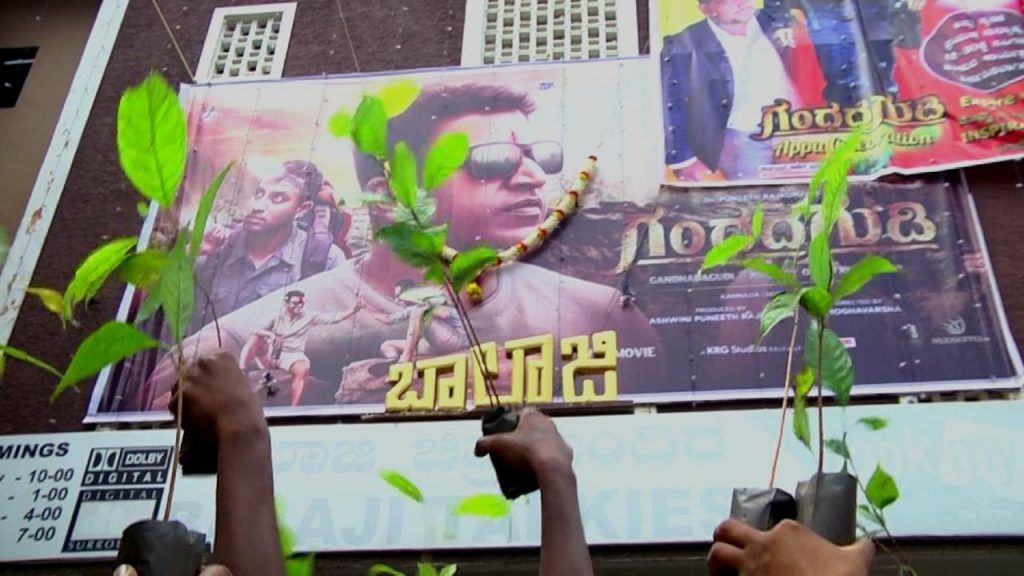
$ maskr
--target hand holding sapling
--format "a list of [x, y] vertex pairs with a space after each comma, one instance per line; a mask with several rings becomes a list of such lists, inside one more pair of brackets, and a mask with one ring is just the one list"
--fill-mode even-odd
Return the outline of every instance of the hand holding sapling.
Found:
[[475, 452], [478, 457], [491, 455], [518, 471], [534, 475], [539, 481], [560, 473], [571, 471], [573, 450], [567, 445], [550, 418], [540, 412], [528, 411], [520, 414], [518, 426], [514, 431], [481, 438], [476, 443]]
[[785, 520], [769, 531], [757, 530], [735, 519], [729, 519], [720, 524], [714, 532], [714, 543], [708, 557], [708, 569], [711, 576], [732, 571], [747, 576], [868, 576], [875, 554], [874, 544], [868, 539], [861, 540], [849, 546], [841, 547], [835, 546], [802, 525], [792, 520]]
[[584, 576], [593, 573], [580, 515], [575, 475], [572, 470], [573, 452], [558, 431], [553, 421], [539, 412], [527, 411], [520, 415], [515, 431], [487, 436], [478, 440], [475, 450], [477, 456], [492, 455], [509, 467], [535, 476], [540, 487], [542, 516], [540, 575], [569, 574]]
[[185, 420], [203, 435], [221, 442], [228, 441], [235, 437], [257, 434], [266, 434], [267, 426], [259, 404], [244, 374], [240, 371], [237, 360], [228, 352], [220, 352], [216, 356], [200, 358], [185, 370], [182, 380], [184, 384], [183, 391], [185, 402]]

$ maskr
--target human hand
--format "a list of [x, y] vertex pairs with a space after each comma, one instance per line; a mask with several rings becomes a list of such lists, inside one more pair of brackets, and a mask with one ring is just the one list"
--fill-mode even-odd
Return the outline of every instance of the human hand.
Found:
[[544, 479], [556, 473], [570, 471], [573, 455], [572, 450], [559, 433], [553, 421], [547, 416], [539, 412], [528, 410], [520, 414], [517, 427], [514, 431], [482, 437], [476, 442], [475, 453], [478, 458], [488, 455], [495, 456], [511, 468], [532, 473], [542, 484]]
[[204, 254], [208, 254], [221, 248], [225, 243], [231, 234], [232, 230], [224, 226], [212, 223], [207, 228], [202, 240], [200, 248], [200, 253]]
[[[216, 356], [200, 358], [186, 369], [182, 378], [183, 410], [185, 419], [203, 436], [221, 441], [232, 435], [249, 435], [266, 431], [266, 422], [255, 396], [251, 391], [249, 382], [238, 367], [238, 361], [228, 352], [220, 352]], [[172, 402], [170, 408], [174, 412], [176, 402]]]
[[917, 12], [921, 11], [923, 9], [926, 0], [907, 0], [907, 8], [912, 11]]
[[674, 169], [672, 171], [676, 178], [682, 181], [696, 181], [712, 179], [715, 173], [707, 167], [700, 159], [696, 159], [686, 167]]
[[719, 525], [714, 532], [714, 543], [708, 557], [709, 575], [716, 576], [722, 572], [733, 571], [745, 576], [814, 576], [825, 574], [832, 576], [868, 576], [875, 554], [874, 544], [868, 539], [861, 540], [849, 546], [837, 547], [793, 520], [784, 520], [768, 532], [759, 531], [736, 519], [729, 519]]
[[784, 48], [792, 48], [796, 46], [795, 36], [793, 28], [789, 27], [785, 27], [776, 30], [772, 35], [775, 42], [780, 46]]

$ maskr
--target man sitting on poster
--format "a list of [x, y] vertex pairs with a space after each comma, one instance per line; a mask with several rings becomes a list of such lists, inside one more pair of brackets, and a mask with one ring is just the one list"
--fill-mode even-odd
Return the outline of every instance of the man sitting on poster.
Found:
[[700, 9], [707, 17], [675, 34], [665, 37], [661, 55], [662, 99], [664, 110], [666, 163], [678, 179], [689, 181], [710, 179], [717, 170], [728, 179], [757, 179], [759, 168], [773, 163], [771, 142], [751, 140], [750, 135], [760, 132], [761, 108], [779, 98], [793, 99], [790, 80], [779, 48], [772, 42], [769, 33], [773, 26], [767, 13], [755, 10], [752, 0], [698, 0]]
[[[302, 229], [297, 222], [309, 216], [324, 182], [323, 176], [313, 163], [295, 160], [286, 162], [273, 174], [261, 180], [251, 199], [240, 230], [230, 231], [220, 227], [211, 227], [195, 267], [197, 284], [194, 329], [213, 321], [213, 314], [224, 315], [303, 278], [338, 266], [346, 258], [328, 234], [326, 246], [318, 233], [321, 218], [314, 218], [309, 230]], [[208, 305], [207, 295], [212, 302], [212, 309]]]
[[[310, 374], [310, 362], [305, 353], [306, 341], [311, 328], [341, 323], [355, 314], [362, 308], [362, 303], [358, 299], [350, 310], [334, 314], [304, 311], [305, 303], [305, 294], [299, 290], [291, 290], [286, 293], [282, 310], [278, 317], [264, 324], [253, 334], [242, 348], [239, 365], [244, 372], [253, 362], [270, 377], [272, 370], [278, 369], [288, 371], [292, 377], [290, 391], [291, 405], [298, 405]], [[271, 376], [266, 383], [273, 385]]]
[[[541, 224], [548, 212], [542, 191], [549, 177], [557, 176], [562, 170], [561, 144], [533, 138], [530, 116], [536, 106], [530, 96], [505, 86], [467, 84], [426, 86], [409, 110], [389, 122], [391, 142], [405, 140], [421, 159], [439, 135], [449, 132], [464, 132], [472, 145], [467, 162], [434, 193], [437, 205], [434, 222], [449, 224], [448, 244], [459, 251], [484, 242], [502, 248], [516, 244]], [[644, 347], [646, 355], [618, 359], [619, 389], [623, 394], [671, 390], [676, 384], [664, 380], [662, 347], [655, 332], [637, 306], [621, 304], [619, 291], [526, 263], [514, 263], [489, 272], [483, 278], [484, 301], [466, 305], [481, 342], [496, 342], [499, 346], [512, 339], [551, 334], [557, 346], [559, 338], [615, 329], [620, 347]], [[395, 286], [422, 283], [422, 272], [401, 262], [388, 247], [374, 242], [368, 254], [291, 286], [324, 309], [347, 310], [360, 298], [367, 306], [345, 323], [324, 327], [310, 334], [307, 349], [314, 374], [339, 383], [342, 369], [357, 361], [382, 358], [381, 343], [406, 339], [407, 326], [385, 320], [408, 306], [395, 298]], [[233, 354], [269, 319], [275, 317], [283, 292], [277, 292], [220, 319], [222, 347]], [[175, 354], [169, 352], [151, 376], [153, 407], [166, 406], [175, 377]], [[389, 194], [387, 182], [374, 159], [357, 157], [357, 174], [364, 190]], [[209, 352], [217, 348], [216, 327], [211, 324], [183, 344], [188, 354]], [[431, 338], [432, 330], [425, 329], [422, 353], [430, 356], [458, 352]], [[375, 228], [390, 222], [390, 210], [380, 206], [370, 214]], [[382, 400], [386, 385], [376, 400]]]
[[[827, 103], [836, 103], [844, 107], [854, 107], [861, 99], [874, 94], [890, 94], [898, 97], [898, 88], [894, 79], [895, 65], [893, 19], [897, 13], [917, 15], [923, 7], [925, 0], [765, 0], [765, 10], [775, 27], [775, 39], [791, 48], [795, 42], [792, 27], [791, 8], [799, 8], [806, 17], [808, 30], [826, 83], [822, 96]], [[867, 45], [867, 61], [862, 63], [865, 41]]]

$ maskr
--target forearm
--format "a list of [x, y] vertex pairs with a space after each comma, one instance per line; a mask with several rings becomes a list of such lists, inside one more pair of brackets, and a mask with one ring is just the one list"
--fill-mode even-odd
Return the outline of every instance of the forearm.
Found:
[[562, 575], [585, 576], [593, 574], [589, 552], [586, 542], [579, 508], [576, 479], [569, 462], [564, 462], [554, 465], [544, 466], [538, 475], [542, 504], [542, 520], [540, 566], [540, 576]]
[[216, 506], [215, 561], [229, 568], [235, 576], [265, 575], [270, 576], [284, 576], [284, 565], [276, 519], [269, 433], [265, 424], [249, 430], [228, 430], [220, 434]]

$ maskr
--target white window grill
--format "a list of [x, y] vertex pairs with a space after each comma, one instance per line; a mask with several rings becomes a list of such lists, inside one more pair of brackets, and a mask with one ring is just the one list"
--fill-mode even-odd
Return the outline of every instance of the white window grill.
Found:
[[579, 60], [639, 55], [636, 0], [467, 0], [462, 59], [463, 66], [546, 61]]
[[216, 8], [212, 17], [195, 77], [198, 82], [225, 82], [245, 80], [281, 78], [290, 37], [297, 3], [282, 3]]

